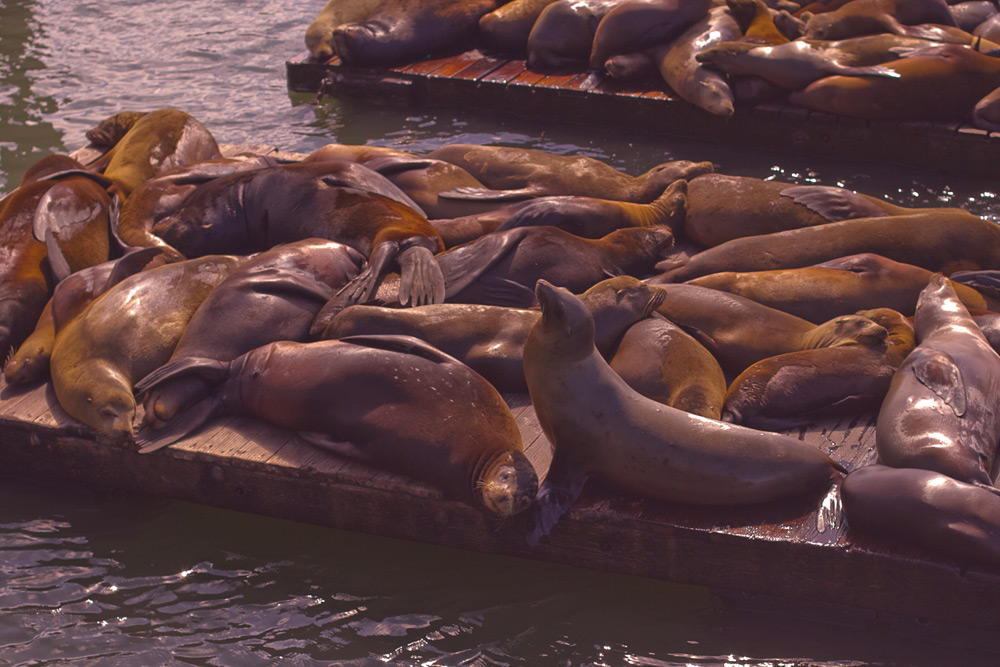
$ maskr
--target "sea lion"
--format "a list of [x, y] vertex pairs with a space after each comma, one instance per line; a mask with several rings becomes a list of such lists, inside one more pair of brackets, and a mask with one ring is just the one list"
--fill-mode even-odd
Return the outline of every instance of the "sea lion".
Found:
[[933, 24], [956, 27], [956, 22], [944, 0], [852, 0], [831, 11], [814, 14], [807, 19], [804, 36], [813, 39], [835, 40], [864, 34], [883, 33], [901, 33], [902, 26], [914, 26], [918, 24]]
[[1000, 85], [998, 87], [983, 97], [974, 107], [972, 113], [972, 121], [975, 126], [990, 131], [1000, 131]]
[[696, 60], [696, 54], [715, 44], [736, 39], [741, 35], [739, 27], [726, 6], [718, 6], [711, 9], [707, 15], [670, 43], [652, 48], [650, 52], [657, 65], [663, 79], [677, 95], [688, 102], [717, 116], [728, 117], [734, 113], [733, 93], [725, 77], [717, 71], [704, 66]]
[[242, 257], [214, 255], [170, 264], [138, 273], [122, 281], [89, 304], [85, 310], [58, 331], [51, 355], [50, 366], [53, 387], [60, 406], [71, 416], [112, 439], [132, 439], [136, 405], [133, 395], [133, 384], [167, 361], [188, 320], [208, 293], [243, 262]]
[[[540, 315], [538, 310], [476, 304], [445, 303], [402, 309], [362, 305], [352, 306], [337, 313], [323, 331], [321, 338], [330, 339], [363, 334], [394, 334], [414, 336], [455, 357], [482, 375], [502, 392], [527, 392], [522, 365], [523, 348], [528, 332]], [[595, 319], [595, 346], [602, 355], [610, 356], [621, 337], [630, 326], [649, 315], [663, 297], [661, 291], [629, 276], [620, 276], [599, 282], [579, 296]]]
[[613, 7], [601, 19], [594, 34], [589, 60], [590, 70], [603, 71], [606, 60], [612, 56], [640, 51], [661, 44], [669, 43], [707, 15], [713, 0], [624, 0]]
[[776, 26], [773, 11], [763, 0], [727, 0], [726, 4], [731, 14], [739, 25], [743, 36], [739, 40], [756, 44], [773, 45], [789, 42], [789, 38]]
[[646, 228], [630, 227], [617, 230], [599, 239], [584, 239], [551, 227], [525, 227], [490, 234], [477, 240], [441, 253], [436, 259], [444, 276], [446, 300], [454, 302], [489, 303], [501, 305], [529, 306], [534, 304], [533, 285], [541, 278], [580, 293], [609, 276], [624, 275], [642, 276], [649, 273], [655, 264], [673, 244], [673, 235], [667, 227]]
[[44, 379], [49, 376], [49, 362], [57, 330], [78, 315], [94, 299], [125, 278], [151, 266], [165, 263], [161, 252], [154, 247], [131, 252], [122, 257], [85, 268], [72, 274], [56, 285], [33, 331], [9, 358], [4, 367], [4, 377], [9, 384], [25, 384]]
[[104, 176], [112, 180], [126, 196], [148, 179], [180, 165], [222, 157], [218, 145], [209, 130], [190, 114], [176, 109], [160, 109], [140, 116], [108, 153]]
[[360, 271], [365, 260], [357, 251], [336, 242], [316, 239], [306, 239], [274, 247], [254, 256], [232, 273], [212, 291], [192, 315], [167, 363], [136, 383], [135, 394], [145, 393], [143, 426], [158, 428], [182, 410], [196, 403], [211, 392], [210, 384], [195, 373], [188, 372], [193, 365], [207, 359], [229, 362], [254, 348], [279, 340], [306, 341], [315, 314], [337, 291]]
[[992, 486], [992, 473], [1000, 435], [1000, 411], [996, 410], [995, 401], [1000, 392], [1000, 359], [943, 276], [934, 276], [920, 297], [913, 321], [918, 344], [897, 371], [879, 412], [876, 428], [876, 446], [880, 463], [895, 467], [912, 467], [936, 471], [968, 483]]
[[34, 237], [45, 244], [47, 257], [54, 280], [60, 281], [76, 271], [107, 260], [111, 253], [111, 241], [110, 228], [115, 214], [112, 199], [103, 187], [88, 176], [68, 176], [53, 183], [40, 198], [35, 211], [32, 229]]
[[171, 443], [218, 413], [249, 415], [281, 427], [299, 431], [309, 443], [424, 481], [441, 489], [449, 497], [473, 504], [492, 517], [510, 517], [529, 507], [537, 488], [537, 475], [523, 452], [519, 430], [506, 403], [488, 382], [453, 358], [416, 339], [403, 336], [361, 336], [346, 341], [331, 340], [308, 343], [281, 341], [252, 350], [230, 363], [215, 362], [202, 371], [216, 385], [216, 394], [178, 417], [172, 427], [144, 441], [143, 452]]
[[[933, 274], [930, 270], [894, 261], [869, 252], [828, 261], [816, 266], [766, 271], [716, 273], [692, 279], [688, 283], [736, 294], [816, 323], [822, 322], [835, 316], [878, 307], [890, 308], [908, 316], [914, 313], [919, 295]], [[953, 282], [953, 287], [967, 308], [987, 308], [986, 300], [972, 287]]]
[[584, 238], [600, 238], [618, 229], [629, 227], [645, 227], [666, 226], [676, 233], [680, 230], [686, 213], [687, 181], [681, 179], [670, 184], [658, 198], [647, 204], [609, 200], [587, 197], [565, 196], [541, 197], [513, 204], [484, 213], [445, 220], [429, 221], [441, 235], [447, 249], [476, 239], [487, 233], [523, 227], [551, 226]]
[[1000, 498], [988, 490], [961, 482], [939, 473], [911, 468], [898, 469], [875, 464], [852, 471], [845, 479], [842, 486], [842, 501], [850, 536], [856, 531], [885, 543], [883, 539], [918, 546], [935, 554], [948, 557], [963, 565], [971, 561], [994, 571], [1000, 566]]
[[[657, 312], [690, 333], [714, 355], [728, 376], [734, 377], [753, 364], [766, 358], [793, 351], [850, 344], [860, 341], [874, 342], [885, 336], [880, 327], [867, 318], [856, 315], [837, 316], [819, 325], [739, 296], [699, 286], [683, 284], [660, 285], [666, 294]], [[647, 284], [658, 284], [653, 280], [646, 279]]]
[[806, 425], [828, 416], [856, 413], [876, 408], [885, 396], [895, 371], [915, 345], [913, 327], [900, 313], [886, 308], [858, 312], [885, 329], [884, 339], [876, 343], [866, 342], [791, 352], [764, 359], [746, 369], [729, 386], [722, 415], [724, 421], [767, 430], [781, 430]]
[[684, 281], [722, 271], [751, 271], [809, 266], [854, 254], [873, 253], [897, 261], [948, 274], [958, 270], [1000, 267], [1000, 227], [962, 209], [924, 209], [913, 213], [881, 217], [852, 219], [815, 226], [735, 239], [703, 251], [687, 259], [682, 258], [663, 263], [657, 267], [665, 270], [657, 280], [669, 282]]
[[647, 397], [674, 408], [713, 419], [720, 419], [726, 388], [726, 379], [718, 362], [706, 348], [682, 329], [658, 313], [631, 326], [622, 338], [613, 356], [609, 361], [610, 367], [632, 388]]
[[333, 39], [333, 31], [341, 25], [360, 22], [366, 20], [382, 0], [328, 0], [315, 19], [306, 30], [304, 37], [304, 42], [312, 60], [322, 62], [330, 60], [335, 54]]
[[683, 412], [645, 397], [629, 387], [594, 349], [593, 321], [587, 308], [568, 291], [540, 280], [536, 289], [543, 315], [531, 330], [525, 345], [524, 369], [531, 399], [541, 427], [554, 450], [551, 466], [529, 517], [528, 543], [535, 544], [577, 499], [587, 479], [592, 476], [625, 493], [661, 501], [713, 505], [760, 503], [817, 491], [828, 486], [840, 466], [817, 449], [788, 436], [758, 431]]
[[596, 29], [603, 17], [614, 7], [625, 0], [555, 0], [542, 10], [530, 30], [527, 42], [527, 66], [531, 71], [550, 72], [584, 69], [590, 54]]
[[122, 111], [103, 120], [96, 126], [87, 130], [84, 135], [94, 146], [110, 149], [122, 139], [125, 135], [136, 123], [149, 112], [135, 111]]
[[969, 0], [962, 2], [955, 2], [949, 3], [949, 9], [958, 27], [970, 33], [980, 26], [983, 22], [998, 13], [997, 5], [990, 0]]
[[448, 161], [461, 167], [486, 186], [501, 193], [478, 193], [474, 192], [442, 193], [446, 196], [494, 196], [499, 194], [507, 198], [521, 199], [555, 195], [570, 195], [642, 203], [648, 203], [658, 198], [672, 182], [682, 179], [690, 179], [713, 171], [712, 163], [681, 160], [664, 162], [635, 177], [620, 171], [597, 159], [582, 155], [561, 155], [539, 150], [513, 147], [452, 144], [429, 152], [426, 157]]
[[371, 10], [367, 17], [361, 21], [340, 25], [333, 30], [332, 37], [335, 52], [344, 62], [359, 65], [387, 65], [411, 62], [423, 58], [426, 54], [454, 48], [474, 38], [480, 17], [497, 8], [497, 0], [381, 0]]
[[528, 37], [539, 15], [554, 0], [513, 0], [503, 4], [479, 19], [479, 33], [488, 48], [510, 55], [522, 58], [526, 57]]
[[927, 120], [960, 119], [967, 115], [981, 99], [1000, 85], [1000, 59], [981, 53], [970, 47], [956, 44], [937, 44], [896, 60], [886, 62], [884, 66], [897, 72], [899, 78], [830, 76], [816, 81], [805, 88], [790, 94], [789, 102], [806, 108], [835, 114], [872, 119]]

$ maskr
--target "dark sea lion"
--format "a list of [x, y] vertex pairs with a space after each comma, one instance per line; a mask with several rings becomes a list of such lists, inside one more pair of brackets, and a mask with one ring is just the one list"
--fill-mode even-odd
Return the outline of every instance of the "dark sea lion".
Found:
[[988, 19], [998, 13], [998, 6], [990, 0], [969, 0], [964, 2], [955, 2], [949, 3], [949, 9], [958, 27], [970, 33]]
[[60, 405], [69, 415], [113, 439], [132, 439], [136, 405], [133, 395], [133, 384], [167, 361], [188, 320], [208, 293], [245, 260], [233, 256], [210, 256], [157, 267], [126, 278], [89, 304], [85, 310], [58, 331], [53, 348], [50, 363], [53, 387]]
[[57, 330], [79, 314], [94, 299], [125, 278], [146, 268], [164, 263], [161, 252], [155, 248], [136, 250], [122, 257], [83, 269], [72, 274], [57, 284], [33, 331], [9, 358], [4, 366], [4, 377], [9, 384], [26, 384], [47, 378], [49, 374], [49, 362]]
[[586, 197], [566, 196], [541, 197], [509, 205], [489, 212], [444, 220], [431, 220], [431, 224], [440, 233], [447, 249], [471, 241], [490, 232], [524, 227], [551, 226], [583, 238], [600, 238], [618, 229], [629, 227], [646, 227], [665, 226], [676, 232], [681, 229], [686, 212], [687, 180], [678, 180], [669, 185], [659, 197], [648, 204], [644, 204]]
[[597, 159], [581, 155], [561, 155], [544, 151], [517, 147], [485, 146], [470, 144], [453, 144], [429, 152], [426, 157], [448, 161], [461, 167], [489, 188], [503, 192], [504, 196], [518, 199], [556, 195], [574, 195], [621, 201], [648, 203], [658, 198], [672, 182], [682, 179], [689, 179], [714, 171], [710, 162], [671, 161], [662, 163], [635, 177], [620, 171]]
[[[908, 316], [914, 313], [919, 295], [933, 274], [930, 270], [894, 261], [871, 253], [863, 253], [808, 267], [750, 272], [723, 272], [695, 278], [687, 283], [737, 294], [813, 322], [823, 322], [835, 316], [878, 307], [890, 308]], [[953, 287], [966, 307], [986, 309], [986, 301], [976, 290], [966, 285], [953, 283]]]
[[876, 428], [876, 444], [879, 462], [889, 466], [921, 468], [942, 473], [964, 482], [991, 486], [993, 466], [1000, 440], [1000, 412], [996, 408], [996, 398], [1000, 393], [1000, 359], [945, 279], [941, 275], [933, 277], [921, 295], [913, 321], [918, 345], [898, 369], [879, 412]]
[[613, 7], [625, 0], [555, 0], [542, 10], [530, 30], [526, 46], [528, 68], [534, 71], [553, 72], [585, 69], [592, 47], [594, 35], [600, 21]]
[[990, 131], [1000, 131], [1000, 85], [998, 87], [983, 97], [974, 107], [972, 113], [972, 121], [975, 126]]
[[731, 239], [811, 226], [853, 218], [882, 216], [913, 211], [883, 200], [846, 189], [829, 186], [806, 186], [749, 177], [712, 173], [689, 180], [683, 237], [703, 247], [713, 247]]
[[168, 170], [182, 165], [221, 157], [218, 145], [209, 130], [190, 114], [176, 109], [160, 109], [140, 116], [108, 153], [104, 175], [113, 181], [124, 194], [130, 193], [145, 181]]
[[[350, 307], [336, 314], [322, 333], [322, 338], [329, 339], [364, 334], [394, 334], [414, 336], [455, 357], [482, 375], [502, 392], [527, 392], [522, 365], [523, 348], [528, 332], [540, 315], [539, 310], [476, 304], [444, 303], [405, 309], [360, 305]], [[578, 296], [590, 310], [595, 321], [595, 347], [606, 356], [610, 356], [621, 337], [630, 326], [648, 315], [662, 298], [660, 291], [629, 276], [620, 276], [602, 281]]]
[[144, 452], [177, 440], [180, 434], [195, 429], [216, 413], [248, 415], [302, 433], [307, 441], [335, 452], [431, 483], [452, 498], [473, 504], [492, 516], [509, 517], [527, 508], [535, 495], [538, 476], [523, 453], [520, 432], [504, 400], [488, 382], [460, 362], [417, 339], [401, 336], [361, 336], [348, 341], [332, 340], [307, 343], [280, 341], [252, 350], [230, 363], [217, 362], [202, 371], [216, 384], [216, 394], [177, 419], [177, 428], [146, 442]]
[[485, 15], [479, 21], [479, 33], [487, 47], [503, 53], [523, 58], [527, 56], [527, 43], [530, 32], [540, 14], [553, 0], [513, 0], [503, 4]]
[[886, 62], [884, 66], [898, 72], [899, 78], [830, 76], [816, 81], [800, 91], [792, 93], [789, 98], [793, 104], [818, 111], [861, 118], [911, 120], [944, 120], [964, 118], [981, 99], [1000, 85], [1000, 59], [981, 53], [970, 47], [956, 44], [938, 44], [903, 58]]
[[995, 42], [1000, 41], [1000, 14], [988, 18], [971, 32], [977, 37]]
[[864, 34], [883, 33], [899, 33], [901, 25], [912, 26], [925, 23], [946, 26], [957, 26], [945, 0], [852, 0], [833, 10], [812, 15], [806, 20], [805, 36], [809, 38], [835, 40]]
[[593, 320], [585, 306], [566, 290], [540, 280], [536, 291], [543, 315], [531, 330], [525, 345], [524, 366], [529, 392], [540, 426], [554, 449], [553, 460], [529, 518], [528, 543], [535, 544], [577, 499], [587, 479], [592, 476], [625, 493], [668, 502], [716, 505], [760, 503], [817, 491], [829, 485], [839, 465], [817, 449], [788, 436], [758, 431], [690, 414], [648, 399], [629, 387], [594, 349]]
[[133, 111], [122, 111], [103, 120], [96, 126], [86, 131], [85, 136], [90, 142], [96, 146], [110, 149], [122, 139], [125, 135], [136, 123], [149, 112]]
[[819, 325], [739, 296], [707, 288], [684, 284], [669, 284], [661, 286], [665, 293], [664, 300], [657, 308], [657, 312], [690, 333], [715, 356], [728, 376], [734, 377], [751, 365], [763, 359], [788, 352], [823, 347], [851, 344], [883, 337], [878, 331], [879, 327], [866, 318], [854, 315], [836, 317]]
[[765, 430], [780, 430], [806, 425], [828, 416], [850, 414], [876, 409], [886, 394], [894, 373], [915, 344], [913, 330], [906, 318], [892, 309], [882, 308], [858, 313], [886, 329], [885, 339], [876, 343], [860, 343], [792, 352], [765, 359], [749, 367], [732, 382], [726, 394], [722, 420]]
[[662, 264], [658, 268], [667, 269], [657, 279], [661, 281], [679, 282], [722, 271], [753, 271], [808, 266], [854, 254], [871, 253], [945, 274], [964, 269], [994, 268], [1000, 266], [1000, 229], [996, 224], [960, 209], [925, 209], [914, 213], [873, 218], [852, 219], [815, 226], [735, 239], [701, 252], [690, 258]]
[[888, 540], [921, 547], [936, 555], [944, 555], [964, 565], [971, 561], [994, 570], [1000, 566], [1000, 498], [988, 490], [961, 482], [939, 473], [910, 468], [897, 469], [875, 464], [852, 471], [845, 479], [842, 486], [842, 503], [851, 532], [868, 535], [885, 545]]
[[379, 5], [382, 0], [328, 0], [315, 19], [306, 30], [304, 37], [304, 42], [312, 60], [323, 62], [330, 59], [335, 55], [333, 39], [333, 30], [344, 24], [364, 21], [369, 17], [373, 9]]
[[411, 62], [423, 58], [429, 53], [455, 48], [474, 38], [477, 32], [479, 18], [497, 8], [497, 0], [380, 0], [366, 18], [358, 22], [343, 24], [333, 30], [332, 38], [335, 52], [344, 62], [361, 65], [385, 65]]
[[712, 4], [712, 0], [625, 0], [616, 5], [602, 17], [594, 34], [589, 60], [590, 70], [603, 70], [607, 59], [613, 56], [635, 52], [672, 41], [697, 22], [705, 18]]
[[717, 360], [704, 346], [678, 326], [657, 314], [632, 325], [626, 332], [609, 362], [610, 366], [632, 388], [644, 396], [680, 410], [712, 419], [720, 419], [726, 388], [726, 378]]
[[277, 246], [254, 256], [232, 273], [212, 291], [193, 314], [167, 363], [136, 383], [135, 393], [145, 393], [143, 425], [158, 428], [182, 410], [196, 403], [212, 391], [209, 383], [195, 373], [188, 372], [193, 365], [207, 359], [229, 362], [254, 348], [280, 340], [306, 341], [315, 314], [337, 291], [360, 271], [365, 260], [359, 252], [333, 241], [306, 239]]
[[542, 278], [575, 292], [582, 292], [609, 276], [624, 275], [642, 276], [648, 274], [656, 263], [673, 244], [673, 235], [668, 228], [644, 228], [632, 227], [617, 230], [599, 239], [584, 239], [551, 227], [525, 227], [490, 234], [470, 243], [446, 251], [436, 257], [444, 277], [446, 299], [453, 302], [492, 303], [499, 305], [532, 305], [534, 301], [532, 287]]
[[652, 48], [650, 52], [659, 69], [661, 76], [675, 93], [688, 102], [717, 116], [728, 117], [734, 113], [734, 100], [732, 91], [725, 77], [719, 72], [704, 66], [695, 58], [698, 53], [717, 43], [738, 39], [741, 35], [739, 26], [730, 14], [727, 7], [717, 5], [707, 15], [670, 43]]

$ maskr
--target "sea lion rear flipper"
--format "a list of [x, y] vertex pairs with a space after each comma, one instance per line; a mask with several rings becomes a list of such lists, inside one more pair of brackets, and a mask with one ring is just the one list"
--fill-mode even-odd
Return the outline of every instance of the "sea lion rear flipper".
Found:
[[464, 186], [454, 188], [439, 192], [438, 197], [446, 199], [490, 201], [520, 201], [536, 197], [537, 193], [527, 189], [494, 190], [483, 187]]
[[482, 277], [478, 282], [482, 292], [480, 302], [487, 305], [493, 305], [516, 308], [530, 308], [537, 304], [534, 291], [525, 285], [509, 279], [492, 276]]
[[183, 373], [194, 373], [206, 379], [213, 384], [220, 384], [227, 378], [230, 371], [230, 363], [212, 359], [192, 357], [188, 357], [170, 361], [147, 375], [136, 383], [133, 390], [135, 395], [138, 396], [150, 390], [167, 379]]
[[171, 420], [162, 428], [154, 431], [145, 427], [140, 430], [136, 438], [140, 453], [148, 453], [173, 444], [194, 432], [210, 420], [221, 409], [221, 402], [215, 395], [203, 399]]
[[961, 370], [955, 363], [951, 356], [943, 352], [926, 348], [917, 348], [909, 355], [913, 358], [911, 367], [917, 379], [949, 405], [956, 416], [961, 417], [965, 414], [967, 403], [966, 388]]
[[413, 245], [406, 248], [399, 253], [397, 260], [400, 267], [400, 282], [398, 290], [398, 299], [401, 304], [414, 306], [443, 303], [445, 296], [445, 283], [442, 271], [431, 251], [425, 247], [418, 245]]
[[527, 516], [528, 525], [525, 539], [531, 547], [537, 546], [541, 538], [547, 535], [555, 524], [572, 506], [580, 496], [587, 477], [582, 471], [559, 466], [554, 459], [547, 478], [540, 488]]
[[525, 236], [527, 228], [519, 228], [505, 233], [490, 233], [439, 255], [438, 260], [445, 282], [445, 295], [446, 299], [455, 295], [476, 281], [504, 256], [515, 248]]
[[368, 450], [348, 441], [338, 441], [328, 434], [324, 433], [303, 431], [297, 431], [297, 435], [304, 441], [317, 448], [352, 460], [368, 463], [377, 463]]
[[336, 292], [317, 313], [310, 328], [309, 335], [313, 338], [318, 338], [335, 315], [346, 307], [368, 301], [374, 296], [391, 263], [396, 260], [400, 245], [392, 241], [386, 241], [375, 247], [371, 253], [366, 267]]
[[792, 186], [778, 193], [788, 198], [832, 222], [865, 217], [881, 217], [889, 215], [886, 211], [877, 206], [863, 196], [845, 189], [829, 186]]

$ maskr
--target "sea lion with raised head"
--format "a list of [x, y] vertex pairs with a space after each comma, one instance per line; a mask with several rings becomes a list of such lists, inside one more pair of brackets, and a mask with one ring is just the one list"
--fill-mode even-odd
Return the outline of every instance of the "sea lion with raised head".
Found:
[[536, 493], [538, 476], [523, 453], [519, 429], [505, 401], [486, 380], [461, 363], [418, 339], [402, 336], [360, 336], [345, 340], [331, 340], [308, 343], [281, 341], [257, 348], [228, 363], [214, 362], [201, 370], [215, 385], [215, 394], [179, 416], [167, 428], [140, 441], [145, 452], [172, 443], [219, 414], [243, 414], [302, 433], [304, 439], [327, 450], [424, 481], [442, 490], [447, 497], [471, 503], [492, 517], [507, 518], [527, 509]]
[[577, 499], [587, 479], [593, 477], [624, 493], [661, 501], [711, 505], [760, 503], [815, 492], [829, 486], [841, 467], [817, 449], [789, 436], [752, 430], [684, 412], [642, 396], [616, 374], [594, 348], [593, 320], [585, 306], [566, 290], [540, 280], [536, 289], [543, 314], [531, 331], [525, 344], [524, 367], [529, 393], [540, 424], [554, 451], [551, 467], [529, 517], [528, 543], [536, 544]]
[[1000, 436], [1000, 412], [996, 408], [996, 397], [1000, 395], [1000, 359], [943, 276], [934, 276], [920, 296], [914, 320], [918, 345], [897, 371], [879, 412], [876, 428], [876, 444], [879, 462], [889, 466], [921, 468], [938, 472], [967, 483], [992, 486], [992, 474]]

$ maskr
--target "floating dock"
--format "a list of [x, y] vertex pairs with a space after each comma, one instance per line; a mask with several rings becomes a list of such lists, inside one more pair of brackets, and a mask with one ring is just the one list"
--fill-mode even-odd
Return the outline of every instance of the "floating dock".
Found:
[[586, 74], [547, 75], [528, 70], [524, 61], [488, 56], [475, 50], [386, 69], [346, 65], [336, 58], [324, 63], [312, 62], [305, 51], [285, 64], [289, 89], [296, 91], [318, 93], [346, 99], [355, 98], [407, 107], [448, 106], [473, 111], [510, 114], [539, 121], [618, 127], [626, 122], [629, 130], [724, 143], [735, 146], [859, 161], [875, 161], [981, 178], [1000, 170], [1000, 133], [984, 131], [965, 122], [939, 122], [868, 120], [827, 114], [785, 104], [739, 105], [732, 118], [717, 117], [677, 97], [661, 79], [626, 83], [608, 79], [593, 88], [585, 89]]

